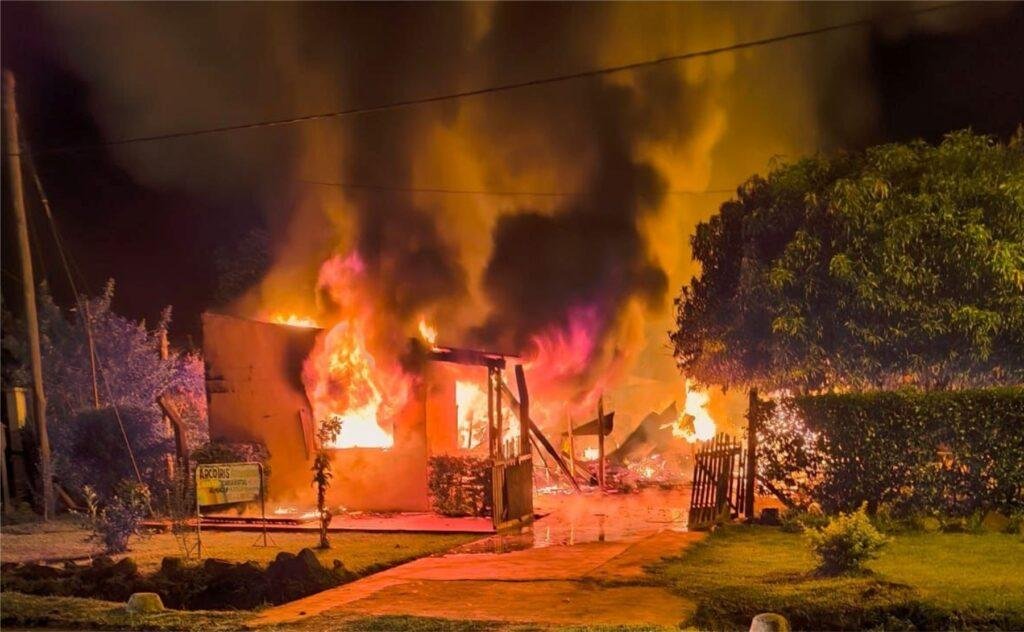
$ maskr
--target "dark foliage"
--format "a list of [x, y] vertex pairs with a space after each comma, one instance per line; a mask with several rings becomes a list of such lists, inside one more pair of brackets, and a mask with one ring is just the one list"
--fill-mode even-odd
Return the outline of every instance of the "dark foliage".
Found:
[[265, 472], [269, 472], [268, 465], [270, 454], [266, 446], [259, 442], [231, 442], [215, 440], [202, 445], [190, 454], [191, 460], [198, 464], [227, 463], [245, 462], [263, 464]]
[[[51, 424], [51, 438], [56, 467], [66, 488], [77, 491], [87, 485], [93, 488], [103, 501], [111, 499], [119, 483], [127, 479], [136, 480], [136, 474], [126, 443], [130, 444], [144, 483], [162, 497], [168, 485], [165, 456], [174, 454], [173, 440], [164, 427], [159, 412], [151, 408], [121, 407], [116, 411], [111, 407], [97, 409], [85, 408], [71, 416], [68, 423]], [[125, 430], [122, 434], [118, 416]]]
[[[53, 446], [54, 472], [65, 488], [74, 493], [88, 483], [106, 502], [118, 480], [136, 477], [114, 407], [120, 415], [128, 441], [135, 456], [144, 481], [158, 498], [163, 498], [168, 484], [163, 456], [173, 453], [172, 434], [155, 402], [158, 395], [172, 397], [186, 423], [186, 440], [193, 447], [206, 440], [207, 427], [203, 361], [197, 354], [168, 349], [168, 358], [161, 357], [161, 341], [170, 324], [170, 309], [166, 309], [154, 330], [113, 312], [114, 286], [112, 280], [98, 297], [83, 297], [74, 312], [63, 313], [43, 286], [38, 298], [44, 385], [47, 397], [47, 421]], [[4, 363], [4, 379], [15, 385], [28, 386], [30, 381], [24, 325], [5, 316], [1, 346], [13, 361]], [[90, 352], [90, 332], [96, 357]], [[92, 358], [97, 369], [94, 382]]]
[[698, 225], [692, 239], [693, 256], [702, 269], [677, 299], [677, 323], [671, 337], [679, 369], [705, 383], [810, 392], [837, 387], [858, 390], [895, 388], [910, 381], [927, 389], [1018, 384], [1024, 377], [1024, 153], [1024, 134], [1005, 145], [967, 131], [948, 135], [938, 147], [921, 142], [877, 146], [860, 153], [820, 156], [774, 167], [767, 177], [751, 177], [712, 219]]
[[119, 553], [127, 550], [129, 539], [138, 533], [142, 521], [150, 509], [150, 491], [144, 484], [128, 480], [118, 483], [110, 500], [104, 508], [95, 515], [93, 527], [108, 553]]
[[992, 508], [1011, 513], [1024, 507], [1024, 387], [924, 392], [910, 390], [795, 397], [762, 403], [754, 413], [761, 416], [759, 468], [769, 484], [800, 506], [817, 501], [828, 511], [850, 511], [866, 501], [871, 512], [884, 502], [899, 512], [931, 512], [961, 517]]
[[70, 563], [61, 568], [29, 564], [5, 565], [3, 573], [3, 590], [42, 595], [88, 597], [114, 601], [124, 601], [134, 592], [157, 592], [168, 607], [180, 609], [251, 609], [267, 604], [280, 604], [353, 580], [355, 576], [337, 561], [332, 569], [324, 568], [310, 549], [304, 549], [296, 555], [282, 551], [265, 569], [255, 562], [234, 563], [210, 558], [199, 565], [187, 565], [179, 558], [164, 558], [159, 570], [147, 576], [140, 575], [134, 562], [129, 557], [114, 564], [109, 557], [97, 557], [90, 565], [80, 566]]
[[491, 511], [491, 468], [486, 460], [473, 457], [435, 456], [430, 458], [429, 469], [428, 487], [433, 508], [438, 513], [449, 516], [482, 516], [489, 515]]

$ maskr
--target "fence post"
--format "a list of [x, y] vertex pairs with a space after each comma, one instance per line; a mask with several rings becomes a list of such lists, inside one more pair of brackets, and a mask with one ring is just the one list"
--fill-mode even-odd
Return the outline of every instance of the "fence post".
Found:
[[747, 452], [746, 459], [744, 513], [748, 519], [754, 518], [755, 483], [757, 463], [756, 457], [760, 415], [758, 408], [759, 404], [757, 389], [752, 387], [749, 392], [749, 398], [747, 418], [748, 422]]

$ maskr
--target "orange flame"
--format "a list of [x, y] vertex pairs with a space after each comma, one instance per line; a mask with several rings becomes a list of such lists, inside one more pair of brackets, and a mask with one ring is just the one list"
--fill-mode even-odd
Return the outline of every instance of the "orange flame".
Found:
[[316, 418], [321, 421], [330, 418], [341, 420], [341, 431], [331, 447], [341, 448], [362, 447], [389, 448], [394, 444], [392, 433], [383, 426], [401, 409], [408, 397], [408, 381], [401, 368], [393, 363], [378, 363], [368, 349], [368, 339], [371, 328], [370, 311], [359, 307], [367, 303], [361, 296], [360, 279], [363, 267], [356, 255], [343, 259], [336, 257], [328, 260], [321, 269], [320, 286], [328, 290], [337, 304], [340, 314], [338, 321], [319, 337], [303, 368], [303, 381]]
[[[471, 449], [477, 447], [486, 439], [488, 430], [488, 400], [485, 388], [479, 381], [470, 379], [456, 380], [456, 396], [459, 445], [464, 449]], [[507, 399], [503, 399], [502, 408], [502, 443], [506, 443], [520, 437], [520, 424], [516, 410], [508, 405]]]
[[418, 326], [419, 333], [422, 339], [432, 347], [436, 346], [438, 332], [437, 328], [428, 323], [425, 318], [421, 317]]
[[455, 389], [456, 395], [458, 433], [460, 448], [469, 449], [477, 447], [486, 438], [487, 426], [487, 393], [475, 381], [465, 380], [457, 380]]
[[683, 409], [678, 420], [672, 424], [673, 435], [690, 443], [709, 440], [716, 435], [716, 423], [709, 413], [707, 407], [710, 397], [709, 392], [691, 389], [688, 379], [686, 385], [686, 397]]
[[294, 313], [277, 313], [271, 316], [271, 321], [277, 324], [281, 324], [294, 327], [307, 328], [319, 328], [319, 324], [312, 318], [300, 316]]

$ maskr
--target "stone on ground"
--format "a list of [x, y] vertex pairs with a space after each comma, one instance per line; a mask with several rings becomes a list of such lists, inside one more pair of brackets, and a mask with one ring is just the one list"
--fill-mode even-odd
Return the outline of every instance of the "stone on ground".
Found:
[[782, 615], [775, 613], [763, 613], [755, 616], [752, 620], [749, 632], [790, 632], [790, 626], [787, 619]]
[[129, 613], [136, 614], [147, 614], [160, 612], [165, 609], [161, 599], [157, 593], [147, 592], [138, 592], [131, 595], [127, 602], [126, 608]]

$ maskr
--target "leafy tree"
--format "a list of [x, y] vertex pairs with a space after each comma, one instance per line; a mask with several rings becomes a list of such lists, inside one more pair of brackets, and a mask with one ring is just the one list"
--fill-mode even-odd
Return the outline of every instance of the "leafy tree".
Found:
[[[100, 296], [84, 298], [68, 319], [44, 289], [39, 294], [41, 347], [47, 403], [47, 419], [53, 443], [55, 474], [72, 489], [88, 483], [107, 498], [118, 480], [137, 478], [120, 428], [122, 424], [144, 479], [155, 493], [165, 484], [164, 455], [173, 453], [170, 430], [164, 423], [154, 398], [164, 393], [174, 396], [187, 426], [189, 444], [196, 446], [204, 441], [207, 434], [203, 360], [198, 355], [171, 350], [165, 360], [160, 355], [161, 332], [166, 332], [171, 316], [168, 308], [154, 331], [111, 310], [115, 285], [110, 281]], [[22, 327], [12, 324], [4, 329], [3, 346], [14, 360], [6, 377], [16, 385], [29, 385], [28, 355]], [[96, 408], [89, 347], [83, 312], [87, 312], [96, 355], [99, 408]]]
[[677, 299], [677, 323], [670, 335], [679, 369], [705, 383], [758, 386], [807, 392], [834, 389], [889, 388], [911, 382], [930, 389], [1021, 382], [1024, 375], [1024, 131], [1006, 146], [966, 130], [948, 135], [937, 147], [920, 141], [878, 146], [863, 152], [811, 158], [773, 168], [766, 178], [754, 176], [707, 222], [699, 224], [691, 240], [693, 255], [703, 268]]
[[320, 422], [317, 432], [318, 447], [312, 468], [313, 474], [312, 483], [317, 489], [317, 510], [319, 518], [319, 548], [324, 549], [330, 548], [330, 543], [328, 537], [328, 528], [332, 516], [326, 505], [326, 493], [333, 477], [330, 446], [341, 432], [341, 419], [336, 416], [331, 416]]

